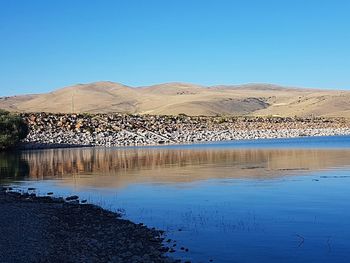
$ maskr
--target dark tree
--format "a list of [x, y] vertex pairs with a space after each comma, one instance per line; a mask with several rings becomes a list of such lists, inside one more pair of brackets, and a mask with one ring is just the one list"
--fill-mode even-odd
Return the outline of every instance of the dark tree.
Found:
[[0, 150], [2, 150], [10, 148], [14, 146], [27, 136], [29, 130], [28, 127], [27, 123], [19, 116], [14, 114], [12, 114], [6, 111], [0, 110]]

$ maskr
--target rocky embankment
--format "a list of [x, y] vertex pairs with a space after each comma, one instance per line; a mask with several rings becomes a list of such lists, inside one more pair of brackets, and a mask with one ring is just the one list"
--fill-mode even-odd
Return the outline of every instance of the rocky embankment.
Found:
[[0, 231], [0, 262], [109, 262], [113, 263], [124, 262], [140, 263], [153, 262], [176, 262], [165, 255], [169, 248], [163, 245], [162, 231], [147, 228], [141, 224], [137, 224], [119, 218], [119, 215], [90, 204], [79, 204], [78, 197], [74, 196], [66, 198], [52, 198], [48, 196], [39, 197], [32, 192], [22, 193], [10, 191], [5, 187], [0, 187], [0, 205], [1, 215], [0, 220], [1, 224]]
[[118, 146], [141, 145], [174, 144], [199, 142], [267, 138], [286, 138], [304, 136], [350, 135], [350, 121], [343, 118], [331, 118], [253, 117], [191, 117], [182, 115], [177, 116], [109, 114], [98, 114], [94, 115], [84, 114], [58, 114], [36, 113], [26, 113], [21, 115], [28, 123], [30, 127], [30, 132], [25, 141], [30, 148], [48, 144], [56, 146], [79, 146], [83, 145], [94, 146]]

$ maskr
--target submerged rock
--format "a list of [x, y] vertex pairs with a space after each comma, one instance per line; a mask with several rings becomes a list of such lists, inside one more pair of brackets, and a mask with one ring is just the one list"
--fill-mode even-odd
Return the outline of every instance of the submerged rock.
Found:
[[80, 198], [76, 195], [72, 195], [74, 196], [70, 196], [66, 198], [66, 201], [72, 201], [77, 200]]

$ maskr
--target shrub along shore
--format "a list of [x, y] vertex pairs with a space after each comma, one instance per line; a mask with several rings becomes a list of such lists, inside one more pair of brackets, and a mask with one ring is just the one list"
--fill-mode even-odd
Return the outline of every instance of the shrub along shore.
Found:
[[20, 140], [25, 138], [27, 136], [28, 132], [28, 127], [25, 121], [19, 116], [0, 109], [0, 150], [5, 150], [13, 147], [20, 142]]
[[143, 115], [111, 114], [59, 114], [37, 113], [24, 113], [20, 116], [29, 124], [29, 135], [24, 139], [25, 147], [38, 148], [50, 145], [55, 147], [78, 146], [122, 146], [172, 144], [249, 139], [280, 138], [287, 138], [305, 136], [319, 136], [350, 135], [350, 120], [343, 118], [326, 118], [322, 117], [314, 118], [283, 117], [192, 117], [183, 115], [175, 116]]

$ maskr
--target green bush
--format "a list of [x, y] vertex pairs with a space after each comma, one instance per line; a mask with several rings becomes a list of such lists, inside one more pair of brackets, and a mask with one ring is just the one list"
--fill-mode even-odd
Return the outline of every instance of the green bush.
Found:
[[0, 110], [0, 150], [2, 150], [10, 148], [16, 145], [20, 140], [25, 138], [27, 136], [29, 129], [28, 131], [28, 126], [20, 116], [12, 114], [6, 111]]

